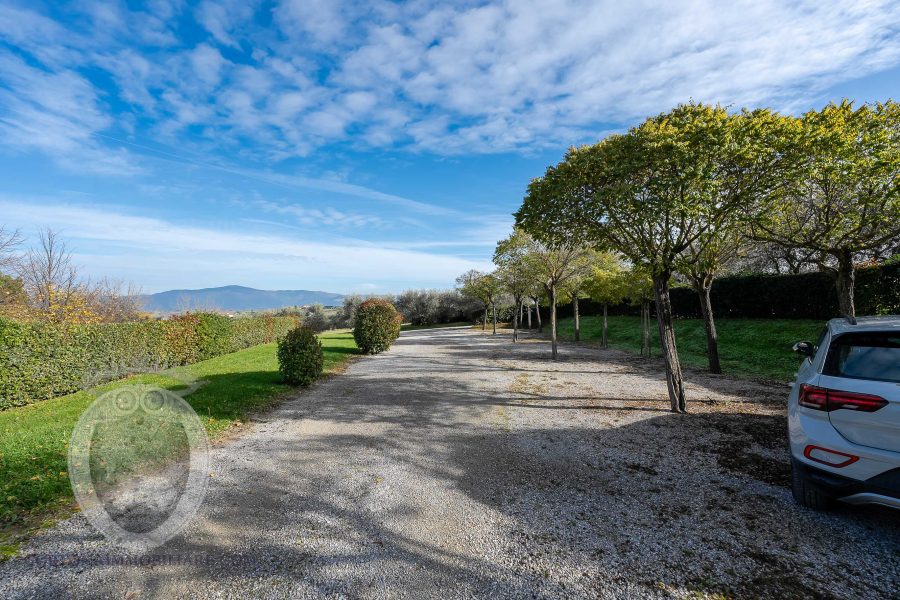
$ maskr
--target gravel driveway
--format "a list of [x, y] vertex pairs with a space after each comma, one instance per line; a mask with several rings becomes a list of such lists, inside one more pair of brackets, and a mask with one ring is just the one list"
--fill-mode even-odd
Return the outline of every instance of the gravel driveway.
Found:
[[550, 362], [547, 342], [528, 339], [514, 346], [506, 333], [495, 337], [468, 330], [448, 329], [405, 333], [390, 352], [354, 361], [346, 372], [297, 396], [252, 424], [241, 436], [213, 450], [214, 475], [202, 510], [190, 528], [135, 565], [76, 516], [42, 533], [25, 546], [19, 556], [0, 565], [0, 597], [221, 598], [458, 598], [487, 597], [632, 598], [703, 597], [896, 598], [900, 576], [900, 521], [896, 513], [878, 509], [845, 509], [822, 515], [794, 506], [789, 493], [784, 408], [787, 388], [688, 372], [689, 415], [669, 414], [661, 363], [618, 352], [562, 346], [560, 362]]

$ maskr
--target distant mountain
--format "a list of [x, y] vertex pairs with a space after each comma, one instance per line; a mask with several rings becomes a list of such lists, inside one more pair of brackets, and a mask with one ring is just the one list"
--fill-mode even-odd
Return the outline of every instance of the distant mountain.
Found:
[[344, 296], [334, 293], [304, 290], [286, 290], [270, 291], [232, 285], [230, 286], [192, 290], [172, 290], [143, 296], [145, 310], [154, 312], [169, 313], [190, 310], [208, 310], [237, 311], [276, 309], [289, 306], [298, 306], [319, 303], [325, 305], [340, 305]]

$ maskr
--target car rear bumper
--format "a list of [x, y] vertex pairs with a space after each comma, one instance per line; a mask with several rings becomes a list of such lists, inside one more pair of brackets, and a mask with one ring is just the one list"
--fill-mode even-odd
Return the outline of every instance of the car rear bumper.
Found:
[[809, 483], [828, 495], [839, 500], [853, 504], [879, 504], [900, 510], [900, 467], [884, 472], [865, 480], [859, 480], [841, 476], [803, 463], [794, 459], [793, 468], [799, 470]]

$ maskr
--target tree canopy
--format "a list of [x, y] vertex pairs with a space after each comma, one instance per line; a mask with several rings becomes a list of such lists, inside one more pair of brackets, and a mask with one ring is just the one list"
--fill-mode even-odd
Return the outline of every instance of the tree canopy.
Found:
[[804, 250], [823, 269], [831, 271], [836, 277], [840, 310], [847, 315], [855, 315], [853, 292], [855, 263], [862, 260], [885, 258], [895, 251], [900, 241], [900, 105], [892, 101], [855, 108], [852, 102], [845, 100], [838, 104], [832, 103], [821, 110], [807, 112], [797, 121], [799, 129], [789, 140], [792, 159], [788, 185], [771, 195], [763, 205], [753, 229], [756, 239], [776, 243], [783, 248]]

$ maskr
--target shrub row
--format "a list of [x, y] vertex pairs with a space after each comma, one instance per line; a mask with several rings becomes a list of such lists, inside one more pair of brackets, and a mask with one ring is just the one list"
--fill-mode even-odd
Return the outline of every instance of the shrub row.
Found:
[[195, 362], [255, 345], [272, 342], [289, 331], [298, 321], [293, 317], [276, 317], [230, 318], [208, 313], [192, 313], [173, 317], [167, 320], [129, 323], [60, 326], [42, 323], [21, 323], [0, 318], [0, 409], [23, 405], [65, 394], [119, 378], [131, 373], [156, 370]]
[[[751, 318], [828, 319], [840, 316], [833, 277], [825, 273], [814, 272], [792, 275], [754, 275], [722, 277], [714, 281], [711, 292], [714, 316], [720, 318]], [[879, 266], [858, 269], [856, 274], [855, 301], [857, 315], [900, 314], [900, 263], [891, 263]], [[674, 315], [679, 318], [702, 318], [697, 294], [686, 286], [671, 289], [671, 299]], [[584, 315], [602, 314], [602, 304], [587, 300], [579, 302], [580, 313]], [[610, 314], [638, 314], [639, 308], [624, 304], [610, 307]], [[571, 305], [563, 305], [557, 310], [560, 318], [572, 316]], [[542, 307], [542, 317], [546, 313]]]

